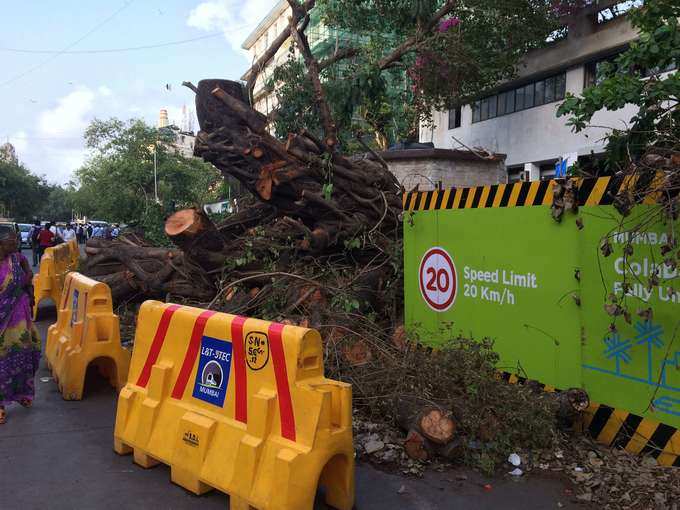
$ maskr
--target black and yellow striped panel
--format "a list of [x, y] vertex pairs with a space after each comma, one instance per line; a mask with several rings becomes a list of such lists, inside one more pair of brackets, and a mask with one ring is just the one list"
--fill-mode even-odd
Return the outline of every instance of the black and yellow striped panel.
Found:
[[[617, 448], [622, 448], [633, 454], [648, 454], [654, 457], [660, 465], [680, 467], [680, 431], [672, 426], [639, 416], [624, 410], [613, 408], [603, 404], [591, 403], [590, 407], [586, 410], [581, 427], [583, 431], [587, 431], [597, 442]], [[506, 372], [501, 372], [501, 378], [512, 384], [526, 384], [527, 378]], [[560, 391], [551, 386], [541, 385], [542, 390], [550, 392]]]
[[[415, 191], [404, 193], [402, 197], [403, 209], [409, 211], [419, 211], [453, 209], [486, 208], [552, 205], [554, 181], [534, 181], [508, 184], [501, 184], [468, 188], [453, 188], [428, 191]], [[583, 206], [604, 205], [610, 205], [618, 192], [635, 186], [638, 176], [627, 176], [625, 177], [607, 177], [583, 179], [576, 179], [578, 188], [578, 203]], [[649, 201], [654, 202], [654, 198], [650, 193], [645, 202]]]
[[680, 431], [674, 427], [646, 418], [641, 417], [627, 411], [613, 408], [602, 404], [591, 403], [591, 407], [586, 411], [583, 426], [598, 442], [618, 448], [623, 448], [627, 451], [634, 454], [648, 454], [653, 456], [660, 465], [680, 467]]

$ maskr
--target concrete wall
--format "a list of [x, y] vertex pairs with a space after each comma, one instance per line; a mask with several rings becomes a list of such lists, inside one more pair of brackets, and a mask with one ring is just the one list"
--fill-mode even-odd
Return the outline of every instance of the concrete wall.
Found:
[[504, 155], [497, 155], [492, 159], [483, 159], [467, 151], [435, 149], [410, 149], [382, 153], [382, 157], [386, 160], [390, 170], [407, 190], [413, 189], [418, 184], [420, 190], [431, 190], [441, 181], [443, 188], [454, 187], [467, 187], [503, 183], [507, 182], [507, 175], [504, 162]]
[[[493, 151], [507, 154], [506, 167], [517, 167], [529, 163], [539, 164], [552, 162], [566, 153], [576, 153], [580, 156], [602, 152], [604, 147], [603, 137], [613, 128], [623, 128], [637, 110], [631, 105], [617, 111], [602, 111], [595, 115], [591, 122], [592, 127], [576, 134], [566, 125], [567, 117], [556, 118], [556, 111], [562, 101], [551, 103], [472, 124], [472, 109], [468, 104], [462, 108], [461, 127], [452, 130], [448, 130], [448, 112], [435, 112], [434, 119], [436, 125], [434, 129], [421, 129], [420, 142], [434, 142], [436, 148], [454, 148], [462, 146], [453, 137], [469, 147], [481, 147]], [[502, 90], [566, 70], [566, 91], [578, 95], [584, 90], [585, 63], [610, 54], [635, 38], [635, 32], [624, 17], [600, 26], [594, 24], [593, 17], [597, 10], [603, 7], [602, 3], [595, 8], [585, 11], [569, 22], [569, 38], [550, 47], [533, 52], [528, 55], [518, 70], [518, 78], [497, 88]]]

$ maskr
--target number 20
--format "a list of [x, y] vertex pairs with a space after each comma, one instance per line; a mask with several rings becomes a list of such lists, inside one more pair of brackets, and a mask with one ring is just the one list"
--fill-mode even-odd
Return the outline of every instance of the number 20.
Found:
[[426, 285], [426, 289], [434, 292], [438, 291], [443, 292], [447, 292], [449, 288], [450, 284], [450, 278], [448, 273], [445, 269], [441, 268], [438, 270], [432, 267], [429, 267], [426, 272], [429, 277], [430, 277]]

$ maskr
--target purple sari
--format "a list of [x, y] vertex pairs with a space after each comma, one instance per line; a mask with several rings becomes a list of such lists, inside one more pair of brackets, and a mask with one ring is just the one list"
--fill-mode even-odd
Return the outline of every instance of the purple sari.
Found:
[[40, 355], [40, 339], [33, 325], [30, 298], [26, 290], [30, 276], [23, 270], [21, 262], [27, 260], [19, 253], [12, 253], [0, 262], [0, 406], [25, 399], [32, 400], [34, 395], [34, 377], [39, 365]]

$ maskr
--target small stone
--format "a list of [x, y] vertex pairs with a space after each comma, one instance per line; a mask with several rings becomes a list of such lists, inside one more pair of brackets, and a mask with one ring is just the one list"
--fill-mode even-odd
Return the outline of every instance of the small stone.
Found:
[[405, 485], [401, 485], [399, 489], [397, 491], [398, 494], [403, 494], [407, 492], [406, 487]]
[[379, 451], [383, 449], [385, 445], [383, 441], [377, 440], [372, 439], [364, 444], [364, 449], [367, 454], [370, 455]]

